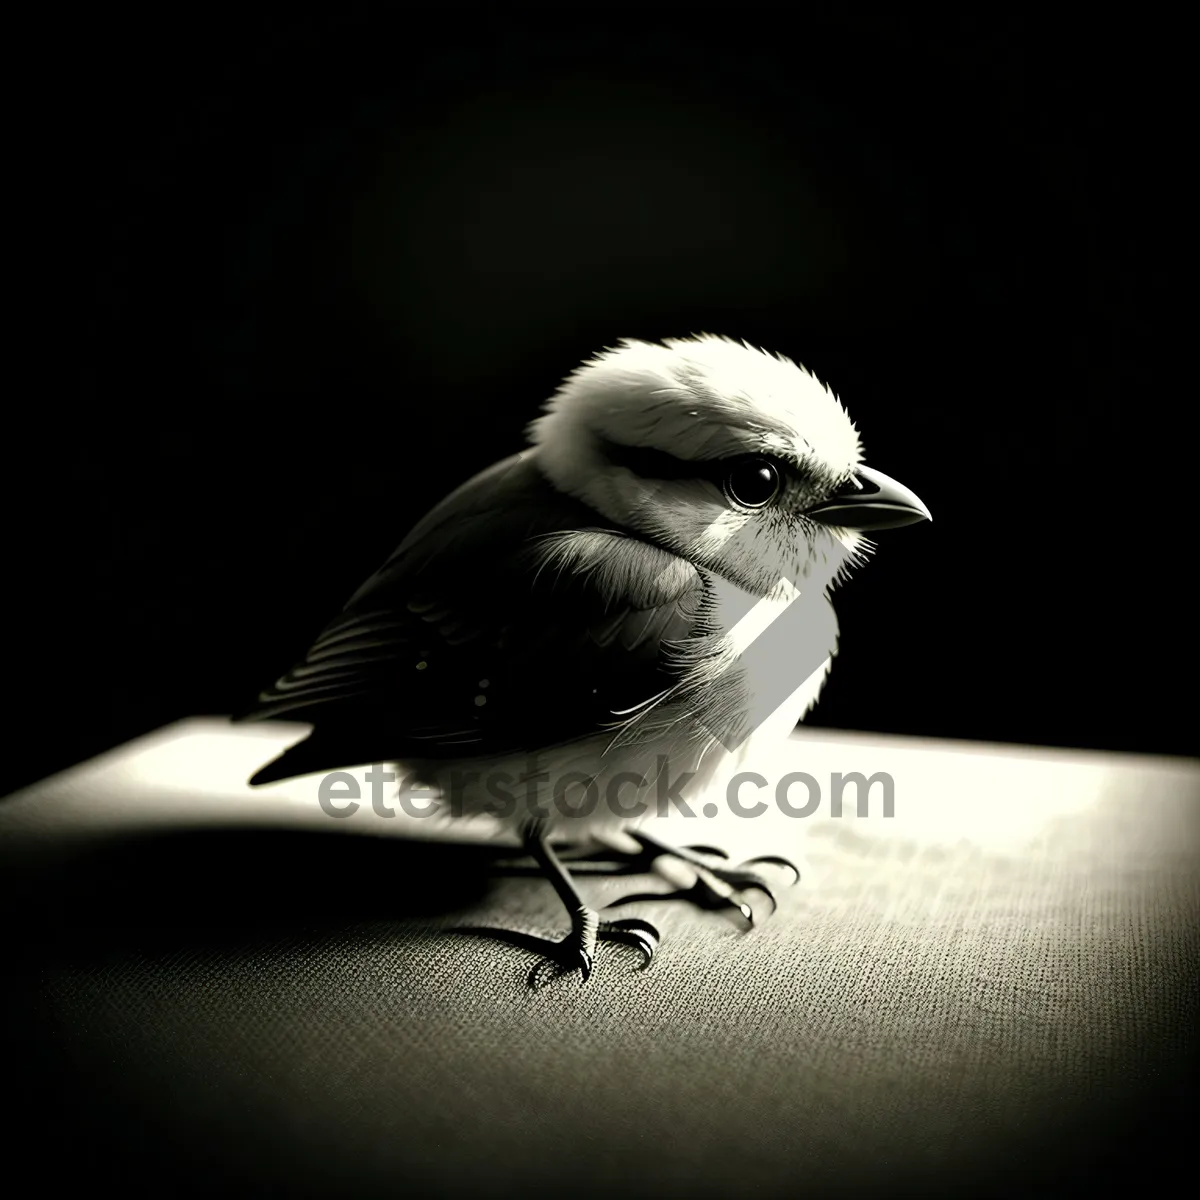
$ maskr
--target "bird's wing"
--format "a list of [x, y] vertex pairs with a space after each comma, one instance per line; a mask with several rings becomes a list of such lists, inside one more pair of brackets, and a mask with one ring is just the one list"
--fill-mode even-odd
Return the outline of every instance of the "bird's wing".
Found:
[[536, 749], [617, 727], [621, 714], [652, 699], [678, 682], [671, 649], [701, 633], [702, 578], [690, 563], [616, 529], [606, 529], [596, 513], [557, 492], [543, 477], [530, 450], [477, 476], [433, 509], [320, 636], [304, 658], [263, 695], [244, 719], [282, 718], [313, 723], [312, 737], [255, 776], [255, 782], [376, 761], [470, 757]]

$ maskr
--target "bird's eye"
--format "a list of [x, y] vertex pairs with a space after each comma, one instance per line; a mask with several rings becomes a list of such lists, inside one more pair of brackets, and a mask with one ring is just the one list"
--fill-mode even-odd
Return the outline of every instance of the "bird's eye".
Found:
[[760, 508], [771, 502], [779, 492], [781, 483], [780, 473], [774, 464], [764, 459], [753, 459], [738, 464], [725, 475], [724, 492], [734, 503], [747, 508]]

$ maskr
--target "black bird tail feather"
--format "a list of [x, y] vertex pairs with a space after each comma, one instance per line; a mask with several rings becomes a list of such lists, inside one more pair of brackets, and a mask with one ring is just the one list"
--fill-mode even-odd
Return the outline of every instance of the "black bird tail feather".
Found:
[[256, 787], [303, 775], [357, 768], [375, 763], [387, 763], [394, 760], [386, 753], [380, 754], [380, 739], [357, 731], [333, 730], [315, 730], [259, 769], [249, 780], [250, 786]]

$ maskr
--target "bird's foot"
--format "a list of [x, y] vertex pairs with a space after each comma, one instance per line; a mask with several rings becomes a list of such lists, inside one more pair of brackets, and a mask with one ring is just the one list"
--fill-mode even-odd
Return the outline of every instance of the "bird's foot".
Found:
[[[491, 937], [536, 954], [541, 959], [532, 970], [529, 981], [531, 987], [538, 988], [554, 979], [577, 970], [581, 973], [581, 983], [586, 983], [594, 969], [599, 942], [608, 942], [636, 948], [641, 954], [642, 961], [636, 970], [644, 970], [650, 966], [660, 941], [659, 930], [649, 922], [634, 918], [613, 921], [601, 920], [595, 911], [582, 906], [573, 916], [572, 929], [567, 936], [557, 941], [518, 931], [489, 927], [460, 927], [451, 932]], [[550, 979], [544, 978], [547, 968], [551, 969]]]
[[[634, 837], [644, 847], [636, 860], [654, 866], [658, 873], [679, 884], [675, 891], [667, 893], [639, 893], [623, 897], [606, 907], [613, 908], [639, 901], [671, 899], [682, 899], [709, 910], [731, 909], [739, 912], [750, 928], [755, 920], [752, 907], [740, 898], [741, 893], [751, 890], [761, 891], [770, 900], [773, 913], [779, 906], [772, 884], [762, 873], [750, 868], [758, 864], [769, 864], [785, 867], [794, 874], [793, 886], [800, 878], [800, 871], [789, 859], [774, 855], [757, 857], [737, 866], [723, 866], [706, 861], [705, 856], [728, 859], [723, 851], [709, 846], [670, 847], [646, 835], [635, 833]], [[677, 872], [665, 868], [664, 860], [675, 859], [691, 868], [686, 881], [680, 880]]]

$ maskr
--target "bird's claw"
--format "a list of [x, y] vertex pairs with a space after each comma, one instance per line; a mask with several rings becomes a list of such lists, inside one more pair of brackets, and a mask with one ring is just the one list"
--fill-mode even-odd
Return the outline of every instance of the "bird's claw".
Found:
[[[714, 887], [712, 883], [698, 875], [696, 882], [687, 888], [668, 892], [653, 892], [632, 894], [611, 902], [606, 908], [610, 909], [637, 902], [685, 900], [709, 911], [731, 908], [739, 912], [750, 927], [754, 926], [754, 914], [750, 905], [735, 898], [732, 888]], [[764, 884], [762, 888], [774, 904], [774, 897]]]
[[801, 873], [798, 867], [791, 860], [781, 856], [770, 855], [756, 857], [748, 860], [742, 864], [743, 868], [757, 864], [768, 864], [781, 866], [787, 868], [795, 875], [791, 886], [798, 884], [801, 878]]
[[772, 886], [762, 874], [749, 868], [758, 863], [784, 866], [794, 874], [793, 886], [800, 880], [800, 871], [789, 859], [775, 855], [758, 856], [736, 867], [706, 863], [698, 856], [704, 854], [725, 859], [729, 856], [717, 848], [706, 846], [690, 846], [677, 850], [668, 849], [648, 839], [641, 839], [647, 852], [655, 857], [665, 854], [688, 864], [696, 870], [697, 879], [690, 887], [667, 893], [641, 893], [621, 898], [607, 907], [613, 907], [643, 900], [684, 899], [710, 910], [725, 908], [735, 908], [752, 928], [754, 924], [754, 914], [750, 906], [737, 898], [736, 893], [752, 889], [762, 892], [770, 902], [774, 913], [779, 906]]
[[639, 950], [644, 958], [639, 970], [645, 970], [650, 966], [660, 941], [660, 934], [656, 927], [647, 921], [635, 918], [601, 923], [598, 930], [598, 938], [631, 946]]
[[692, 853], [703, 854], [727, 860], [729, 856], [727, 852], [719, 848], [706, 845], [690, 845], [682, 848]]
[[[798, 884], [801, 878], [801, 871], [791, 859], [777, 855], [762, 855], [746, 860], [733, 870], [721, 867], [706, 867], [716, 876], [735, 886], [754, 887], [767, 893], [775, 901], [760, 874], [746, 869], [758, 864], [771, 865], [783, 867], [792, 872], [794, 877], [790, 886]], [[689, 852], [713, 855], [728, 860], [728, 855], [719, 849], [703, 846], [690, 846], [684, 848]], [[738, 878], [746, 881], [739, 885]]]
[[[762, 876], [755, 872], [739, 868], [731, 869], [718, 869], [710, 869], [714, 877], [736, 892], [753, 889], [762, 892], [772, 904], [772, 913], [778, 910], [778, 901], [772, 888]], [[749, 919], [753, 925], [752, 915]]]
[[[636, 970], [640, 971], [649, 968], [660, 940], [658, 929], [642, 919], [629, 919], [613, 922], [600, 922], [596, 927], [593, 944], [600, 942], [613, 942], [639, 949], [643, 960]], [[594, 970], [594, 954], [587, 946], [579, 945], [579, 934], [573, 933], [556, 943], [551, 943], [553, 949], [547, 957], [560, 963], [569, 971], [577, 967], [581, 975], [581, 985], [587, 983]], [[530, 977], [531, 986], [538, 987], [537, 980], [544, 963], [536, 965]]]
[[[736, 911], [751, 930], [755, 925], [754, 909], [737, 894], [749, 890], [762, 891], [776, 911], [779, 904], [771, 884], [760, 872], [750, 869], [758, 863], [787, 867], [794, 875], [793, 886], [802, 874], [792, 861], [777, 855], [758, 856], [736, 867], [728, 865], [728, 854], [715, 846], [695, 845], [674, 849], [646, 835], [633, 834], [642, 845], [642, 851], [628, 856], [605, 848], [570, 859], [572, 873], [623, 875], [647, 872], [660, 857], [675, 858], [693, 868], [696, 879], [687, 887], [671, 892], [649, 892], [625, 896], [605, 906], [608, 910], [637, 902], [683, 899], [709, 911], [727, 909]], [[661, 939], [656, 928], [643, 920], [631, 919], [595, 923], [595, 913], [582, 907], [575, 915], [578, 927], [560, 941], [489, 927], [460, 929], [455, 932], [480, 934], [502, 940], [538, 955], [543, 960], [533, 971], [529, 980], [535, 988], [541, 969], [555, 963], [563, 974], [578, 971], [584, 984], [595, 970], [595, 948], [598, 941], [613, 941], [639, 949], [643, 960], [637, 970], [648, 969]], [[509, 868], [512, 873], [541, 873], [542, 867], [525, 868], [515, 864]], [[580, 871], [582, 863], [608, 869]], [[703, 857], [725, 860], [714, 864]]]
[[[557, 974], [570, 973], [578, 969], [581, 975], [581, 983], [586, 983], [594, 972], [595, 960], [593, 951], [581, 943], [580, 935], [574, 931], [558, 941], [518, 931], [486, 926], [455, 927], [450, 933], [490, 937], [538, 955], [542, 961], [536, 964], [530, 976], [530, 986], [539, 987], [538, 977], [549, 962], [562, 968]], [[660, 934], [655, 926], [640, 918], [614, 921], [601, 921], [596, 928], [595, 941], [614, 942], [640, 950], [643, 960], [635, 970], [642, 971], [650, 966], [660, 941]]]

